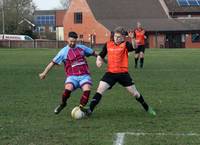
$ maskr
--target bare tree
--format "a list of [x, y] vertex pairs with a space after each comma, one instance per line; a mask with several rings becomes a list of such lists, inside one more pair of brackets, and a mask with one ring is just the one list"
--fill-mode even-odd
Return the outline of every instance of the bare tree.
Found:
[[[28, 28], [28, 24], [26, 23], [27, 24], [23, 24], [25, 23], [19, 24], [24, 18], [29, 20], [32, 21], [33, 19], [33, 13], [35, 9], [35, 6], [32, 0], [4, 0], [3, 7], [3, 9], [5, 17], [5, 33], [16, 34], [24, 33], [22, 31], [26, 28]], [[2, 27], [2, 23], [0, 23], [0, 27]], [[0, 19], [1, 22], [3, 20], [1, 19]]]
[[69, 9], [68, 8], [71, 0], [60, 0], [61, 8], [65, 9]]

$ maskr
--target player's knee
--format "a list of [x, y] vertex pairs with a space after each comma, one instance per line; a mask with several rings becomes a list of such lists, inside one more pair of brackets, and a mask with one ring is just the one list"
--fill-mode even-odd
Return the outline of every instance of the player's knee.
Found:
[[133, 96], [138, 98], [140, 95], [138, 91], [134, 91], [133, 94]]
[[98, 93], [103, 94], [105, 91], [104, 87], [100, 86], [99, 86], [97, 90]]
[[144, 54], [142, 52], [140, 55], [140, 58], [144, 58]]
[[89, 84], [85, 84], [81, 86], [83, 90], [91, 90], [91, 85]]
[[74, 88], [73, 84], [70, 83], [66, 83], [68, 84], [65, 84], [65, 89], [70, 90], [72, 91]]
[[101, 95], [102, 94], [110, 87], [106, 84], [102, 83], [100, 83], [97, 89], [97, 93], [98, 91]]

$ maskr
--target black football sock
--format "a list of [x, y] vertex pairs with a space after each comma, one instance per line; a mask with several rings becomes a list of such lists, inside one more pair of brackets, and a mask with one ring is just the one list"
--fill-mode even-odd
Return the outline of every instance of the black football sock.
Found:
[[142, 69], [144, 62], [144, 58], [140, 58], [140, 66]]
[[137, 67], [138, 63], [138, 58], [135, 58], [135, 67]]
[[142, 95], [140, 93], [140, 97], [135, 99], [139, 102], [140, 102], [143, 107], [147, 112], [149, 107], [148, 105], [144, 100]]
[[93, 111], [96, 106], [100, 101], [102, 97], [103, 96], [99, 93], [97, 91], [93, 98], [91, 102], [90, 103], [90, 110]]
[[62, 96], [62, 104], [65, 105], [66, 105], [66, 103], [67, 101], [70, 96], [71, 92], [70, 90], [65, 89], [65, 90]]

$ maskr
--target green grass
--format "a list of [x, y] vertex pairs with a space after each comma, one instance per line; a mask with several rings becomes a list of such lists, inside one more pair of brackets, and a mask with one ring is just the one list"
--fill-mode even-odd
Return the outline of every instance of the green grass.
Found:
[[[134, 79], [138, 90], [142, 93], [146, 100], [157, 112], [157, 117], [152, 117], [145, 113], [139, 104], [121, 86], [117, 85], [110, 91], [106, 92], [101, 102], [93, 115], [89, 118], [76, 121], [71, 118], [70, 113], [74, 106], [78, 105], [81, 93], [80, 90], [73, 92], [67, 106], [64, 111], [57, 116], [53, 114], [54, 108], [58, 105], [63, 89], [64, 77], [63, 66], [57, 67], [48, 74], [47, 78], [43, 81], [39, 80], [38, 75], [44, 68], [59, 50], [53, 49], [0, 49], [0, 145], [113, 145], [116, 133], [121, 132], [167, 133], [195, 133], [200, 134], [200, 106], [200, 50], [196, 49], [152, 49], [146, 51], [145, 61], [145, 65], [144, 69], [134, 69], [134, 59], [132, 53], [130, 56], [130, 74]], [[200, 141], [199, 137], [194, 137], [158, 136], [154, 135], [150, 136], [138, 136], [126, 135], [124, 145], [199, 145]], [[95, 92], [99, 81], [104, 73], [105, 67], [99, 70], [95, 65], [95, 58], [90, 57], [88, 59], [94, 83], [91, 98]]]

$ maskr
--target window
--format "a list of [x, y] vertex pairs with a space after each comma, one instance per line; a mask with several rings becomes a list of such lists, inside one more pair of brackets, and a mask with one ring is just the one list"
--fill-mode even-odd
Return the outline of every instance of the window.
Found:
[[41, 15], [36, 17], [36, 21], [37, 25], [41, 25], [39, 26], [43, 25], [47, 25], [54, 26], [55, 24], [55, 16], [53, 15]]
[[77, 24], [82, 24], [82, 18], [83, 20], [82, 16], [82, 12], [77, 12], [75, 13], [74, 14], [74, 23]]
[[37, 28], [37, 31], [40, 32], [45, 32], [45, 27], [41, 26]]
[[196, 34], [192, 34], [192, 42], [200, 42], [200, 33], [194, 33]]
[[192, 6], [196, 7], [200, 6], [200, 0], [177, 0], [177, 2], [179, 5], [180, 6]]
[[50, 26], [49, 29], [50, 32], [56, 32], [56, 27], [52, 26]]

